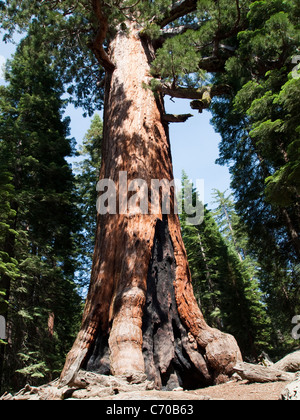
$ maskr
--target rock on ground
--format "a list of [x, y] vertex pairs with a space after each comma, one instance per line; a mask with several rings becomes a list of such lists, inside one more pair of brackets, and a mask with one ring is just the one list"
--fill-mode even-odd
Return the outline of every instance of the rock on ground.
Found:
[[287, 385], [284, 389], [281, 395], [282, 400], [296, 400], [300, 401], [300, 374], [296, 375], [298, 376], [295, 380]]

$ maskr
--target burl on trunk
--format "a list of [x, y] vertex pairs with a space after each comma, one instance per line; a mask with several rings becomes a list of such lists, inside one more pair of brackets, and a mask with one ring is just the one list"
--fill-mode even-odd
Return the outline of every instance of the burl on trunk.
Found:
[[[171, 199], [171, 214], [164, 215], [161, 210], [155, 214], [151, 209], [151, 197], [149, 193], [149, 210], [147, 215], [132, 211], [128, 214], [121, 214], [117, 205], [117, 214], [98, 215], [98, 225], [91, 280], [80, 331], [66, 361], [61, 377], [63, 383], [70, 382], [80, 367], [106, 374], [127, 375], [134, 373], [146, 373], [149, 379], [154, 381], [157, 387], [165, 386], [169, 388], [176, 386], [193, 387], [215, 382], [230, 374], [235, 363], [241, 360], [241, 354], [234, 338], [207, 325], [194, 297], [186, 252], [182, 241], [179, 218], [174, 212], [174, 193]], [[116, 69], [106, 76], [106, 91], [104, 121], [104, 137], [101, 178], [113, 180], [119, 193], [119, 172], [127, 172], [128, 182], [137, 179], [146, 180], [150, 192], [151, 180], [174, 180], [167, 124], [163, 122], [164, 107], [162, 97], [154, 95], [152, 91], [143, 87], [150, 82], [151, 48], [139, 37], [137, 29], [129, 24], [130, 30], [126, 32], [119, 31], [110, 46], [110, 57]]]

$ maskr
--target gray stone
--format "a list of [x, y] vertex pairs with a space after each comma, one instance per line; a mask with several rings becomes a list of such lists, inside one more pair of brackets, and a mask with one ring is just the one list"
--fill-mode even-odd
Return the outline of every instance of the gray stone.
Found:
[[292, 400], [296, 401], [296, 400], [300, 401], [300, 374], [298, 374], [296, 379], [285, 387], [281, 395], [281, 399], [284, 400]]

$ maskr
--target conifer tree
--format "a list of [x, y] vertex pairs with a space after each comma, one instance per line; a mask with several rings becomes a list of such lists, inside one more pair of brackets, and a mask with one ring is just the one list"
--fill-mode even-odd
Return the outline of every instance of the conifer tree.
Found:
[[7, 345], [2, 349], [1, 383], [7, 387], [18, 388], [28, 380], [34, 384], [51, 378], [60, 372], [64, 358], [72, 340], [79, 319], [81, 302], [74, 283], [74, 272], [76, 268], [76, 258], [73, 236], [80, 227], [80, 219], [75, 207], [74, 180], [71, 170], [65, 158], [72, 154], [72, 142], [67, 138], [69, 120], [62, 120], [63, 104], [62, 98], [63, 89], [48, 54], [43, 54], [39, 48], [39, 37], [31, 36], [21, 42], [7, 72], [8, 87], [0, 87], [0, 130], [1, 180], [6, 178], [7, 188], [0, 192], [5, 199], [1, 204], [1, 218], [6, 217], [3, 236], [4, 245], [1, 253], [10, 264], [14, 263], [18, 271], [16, 276], [12, 269], [1, 274], [1, 289], [5, 289], [7, 304], [6, 312], [8, 329]]
[[235, 95], [225, 100], [216, 101], [213, 107], [214, 116], [213, 123], [222, 136], [221, 155], [219, 160], [221, 164], [230, 163], [233, 179], [232, 186], [235, 192], [238, 213], [248, 226], [252, 238], [258, 246], [264, 237], [278, 249], [288, 262], [299, 261], [299, 179], [298, 126], [297, 119], [299, 79], [295, 65], [299, 44], [299, 7], [294, 1], [257, 1], [251, 5], [248, 15], [249, 27], [239, 35], [240, 44], [235, 54], [227, 63], [226, 72], [220, 78], [233, 86]]
[[[12, 258], [7, 251], [6, 242], [7, 238], [11, 235], [15, 235], [16, 232], [11, 224], [11, 220], [15, 217], [16, 214], [11, 205], [14, 189], [12, 182], [12, 175], [7, 171], [5, 159], [6, 160], [4, 153], [0, 157], [0, 231], [0, 268], [1, 278], [3, 279], [7, 279], [11, 277], [16, 277], [18, 273], [17, 265], [16, 261]], [[7, 281], [2, 280], [0, 292], [0, 315], [6, 315], [7, 309], [7, 301], [9, 294], [9, 287]]]
[[78, 236], [79, 248], [80, 249], [78, 257], [80, 261], [80, 267], [77, 276], [82, 287], [87, 287], [90, 280], [90, 274], [92, 263], [92, 258], [95, 242], [95, 238], [97, 217], [96, 204], [97, 196], [96, 185], [99, 180], [101, 163], [101, 150], [103, 131], [103, 124], [99, 115], [95, 114], [91, 122], [91, 125], [84, 138], [82, 146], [80, 148], [79, 153], [82, 158], [76, 166], [76, 180], [78, 201], [78, 205], [82, 218], [82, 224], [81, 231]]
[[[0, 315], [4, 320], [4, 327], [6, 327], [8, 308], [8, 302], [10, 291], [10, 279], [16, 279], [18, 276], [18, 270], [17, 261], [9, 254], [8, 239], [14, 237], [16, 233], [14, 226], [11, 222], [15, 219], [16, 213], [12, 208], [11, 204], [14, 191], [14, 188], [12, 184], [12, 175], [8, 171], [6, 165], [6, 157], [3, 152], [0, 156]], [[6, 337], [6, 330], [0, 340], [0, 389], [1, 387], [1, 374], [3, 370], [3, 361], [6, 341], [2, 339]], [[2, 148], [2, 141], [0, 139], [0, 151]]]
[[233, 97], [214, 101], [212, 109], [214, 114], [213, 123], [222, 138], [219, 163], [229, 164], [237, 212], [247, 232], [251, 246], [249, 251], [261, 267], [260, 285], [266, 298], [273, 328], [278, 333], [273, 337], [277, 344], [277, 348], [286, 352], [292, 344], [290, 337], [290, 324], [293, 317], [299, 310], [297, 303], [299, 299], [299, 174], [299, 129], [298, 125], [299, 93], [298, 55], [299, 51], [299, 5], [293, 1], [283, 1], [276, 0], [255, 2], [250, 6], [248, 15], [249, 27], [239, 35], [239, 45], [235, 52], [235, 56], [228, 60], [224, 74], [217, 76], [218, 80], [231, 85], [233, 89]]
[[[213, 216], [213, 212], [205, 208], [204, 219], [202, 224], [198, 226], [189, 225], [185, 222], [186, 216], [185, 212], [181, 217], [182, 231], [191, 270], [194, 288], [202, 310], [210, 324], [235, 336], [241, 349], [243, 356], [251, 360], [256, 360], [261, 351], [271, 349], [270, 323], [259, 287], [258, 279], [253, 277], [253, 267], [249, 267], [249, 261], [244, 261], [236, 239], [232, 224], [227, 222], [217, 224]], [[225, 199], [225, 195], [219, 192], [220, 198], [220, 208], [225, 209], [224, 215], [225, 219], [230, 220], [235, 218], [234, 212]], [[194, 200], [198, 199], [194, 189]], [[182, 178], [187, 180], [186, 174]]]

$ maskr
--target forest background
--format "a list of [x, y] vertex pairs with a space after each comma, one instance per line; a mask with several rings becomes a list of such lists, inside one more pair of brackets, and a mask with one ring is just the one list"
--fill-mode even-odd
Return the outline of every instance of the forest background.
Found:
[[[196, 172], [192, 168], [205, 168], [199, 156], [209, 161], [207, 144], [216, 142], [212, 135], [202, 134], [205, 145], [184, 147], [187, 126], [173, 127], [173, 144], [181, 142], [179, 152], [185, 172], [180, 177], [204, 178], [209, 196], [215, 186], [214, 195], [206, 209], [204, 221], [199, 227], [185, 224], [185, 214], [181, 215], [182, 231], [192, 273], [194, 290], [200, 306], [209, 324], [235, 336], [246, 360], [257, 360], [263, 350], [276, 359], [299, 346], [299, 341], [292, 336], [292, 321], [299, 312], [299, 97], [300, 85], [295, 60], [299, 44], [299, 10], [293, 1], [273, 1], [269, 2], [254, 2], [248, 17], [255, 28], [240, 34], [240, 57], [247, 56], [247, 47], [256, 55], [263, 54], [266, 65], [259, 83], [249, 79], [242, 62], [232, 59], [228, 64], [226, 82], [237, 86], [234, 98], [215, 99], [212, 104], [212, 124], [221, 137], [218, 163], [230, 167], [232, 196], [214, 180], [222, 178], [227, 182], [227, 175], [210, 176], [208, 170]], [[82, 298], [86, 292], [94, 243], [96, 189], [101, 159], [102, 120], [97, 113], [92, 119], [82, 144], [77, 150], [70, 134], [71, 121], [66, 116], [66, 90], [73, 95], [79, 88], [83, 97], [82, 86], [71, 87], [59, 77], [59, 71], [51, 63], [45, 51], [39, 49], [39, 39], [32, 28], [31, 35], [20, 42], [6, 70], [6, 84], [0, 89], [0, 167], [0, 226], [1, 312], [7, 321], [7, 340], [1, 340], [1, 389], [17, 389], [29, 381], [35, 384], [47, 381], [58, 375], [78, 329], [82, 311]], [[196, 133], [204, 128], [198, 115], [193, 118]], [[79, 153], [82, 157], [72, 170], [70, 163]], [[273, 68], [271, 63], [275, 59], [281, 63]], [[194, 200], [201, 199], [194, 191]], [[211, 117], [205, 112], [206, 121]], [[171, 106], [170, 113], [176, 113]]]

